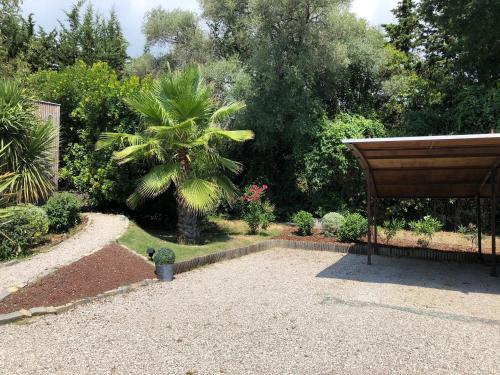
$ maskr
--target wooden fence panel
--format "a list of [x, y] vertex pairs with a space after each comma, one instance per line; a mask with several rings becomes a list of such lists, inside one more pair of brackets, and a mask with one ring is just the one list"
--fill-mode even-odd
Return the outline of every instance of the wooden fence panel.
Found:
[[54, 141], [53, 150], [53, 165], [52, 170], [54, 181], [55, 186], [57, 191], [58, 184], [58, 180], [59, 160], [59, 149], [60, 127], [60, 105], [55, 103], [48, 102], [42, 101], [35, 101], [36, 112], [39, 118], [43, 121], [50, 121], [53, 123], [56, 130], [56, 136]]

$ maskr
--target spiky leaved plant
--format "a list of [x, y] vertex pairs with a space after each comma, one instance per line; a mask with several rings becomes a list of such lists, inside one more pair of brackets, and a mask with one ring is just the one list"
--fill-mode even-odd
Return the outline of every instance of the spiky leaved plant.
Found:
[[55, 129], [52, 123], [40, 121], [36, 116], [33, 102], [17, 82], [0, 78], [0, 200], [7, 200], [12, 203], [35, 203], [48, 197], [54, 188], [52, 171], [53, 157], [53, 149], [55, 137]]

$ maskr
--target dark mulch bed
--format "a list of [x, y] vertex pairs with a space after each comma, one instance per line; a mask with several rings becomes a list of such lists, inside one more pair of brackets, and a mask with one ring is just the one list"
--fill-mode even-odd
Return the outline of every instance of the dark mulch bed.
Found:
[[4, 313], [41, 306], [59, 306], [86, 297], [91, 297], [126, 284], [137, 282], [142, 280], [155, 278], [154, 269], [150, 264], [119, 245], [114, 244], [107, 246], [100, 250], [73, 263], [63, 267], [51, 274], [44, 277], [35, 283], [29, 285], [10, 295], [0, 302], [0, 313]]
[[336, 238], [331, 237], [327, 237], [322, 234], [319, 230], [315, 229], [313, 230], [313, 234], [309, 236], [301, 236], [295, 233], [295, 228], [291, 227], [293, 228], [288, 228], [283, 231], [279, 236], [274, 237], [275, 239], [279, 239], [295, 241], [313, 242], [334, 243], [340, 242], [335, 239]]

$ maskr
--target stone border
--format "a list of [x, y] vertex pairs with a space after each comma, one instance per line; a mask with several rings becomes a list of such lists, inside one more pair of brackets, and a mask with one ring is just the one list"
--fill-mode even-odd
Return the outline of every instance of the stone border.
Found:
[[59, 314], [65, 312], [74, 307], [92, 302], [107, 297], [126, 293], [137, 290], [144, 286], [150, 285], [159, 282], [155, 279], [145, 279], [145, 280], [138, 282], [121, 286], [115, 289], [94, 296], [76, 300], [60, 306], [45, 306], [35, 307], [28, 310], [24, 309], [4, 314], [0, 314], [0, 325], [18, 321], [36, 316], [52, 314]]
[[[361, 243], [333, 243], [271, 239], [247, 246], [210, 254], [174, 264], [174, 274], [186, 272], [204, 266], [262, 251], [278, 248], [333, 252], [346, 254], [367, 255], [367, 244]], [[140, 282], [121, 286], [93, 297], [89, 297], [77, 300], [61, 306], [35, 307], [28, 310], [24, 309], [6, 314], [0, 314], [0, 325], [36, 316], [50, 314], [59, 314], [79, 305], [85, 304], [106, 297], [130, 292], [159, 281], [155, 279], [147, 279]], [[437, 261], [444, 261], [464, 263], [480, 263], [481, 261], [477, 253], [445, 251], [421, 248], [401, 248], [380, 244], [374, 250], [374, 255], [393, 257], [401, 257]], [[13, 287], [0, 291], [0, 301], [23, 286]], [[136, 255], [150, 263], [149, 259], [129, 249], [125, 246], [120, 245]], [[483, 261], [487, 262], [493, 259], [490, 254], [483, 254]]]
[[[174, 264], [174, 274], [186, 272], [199, 267], [257, 252], [277, 248], [281, 248], [332, 252], [348, 254], [363, 255], [367, 255], [367, 244], [363, 243], [336, 243], [324, 242], [298, 241], [279, 239], [273, 239], [264, 241], [248, 246], [210, 254]], [[465, 263], [481, 263], [478, 253], [446, 251], [422, 248], [401, 248], [380, 244], [374, 250], [374, 255], [393, 257], [402, 257], [416, 259]], [[486, 262], [492, 261], [492, 254], [483, 254], [483, 261]]]

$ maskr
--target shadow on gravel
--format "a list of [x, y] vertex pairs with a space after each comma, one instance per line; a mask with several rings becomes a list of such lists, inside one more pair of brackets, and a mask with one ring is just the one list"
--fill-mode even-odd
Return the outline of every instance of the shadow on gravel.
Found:
[[489, 277], [489, 267], [478, 264], [465, 264], [446, 262], [439, 262], [400, 258], [393, 258], [378, 256], [372, 256], [372, 266], [367, 265], [365, 256], [347, 254], [330, 266], [318, 273], [316, 277], [359, 281], [373, 283], [387, 283], [459, 291], [465, 293], [477, 293], [500, 294], [500, 278]]

